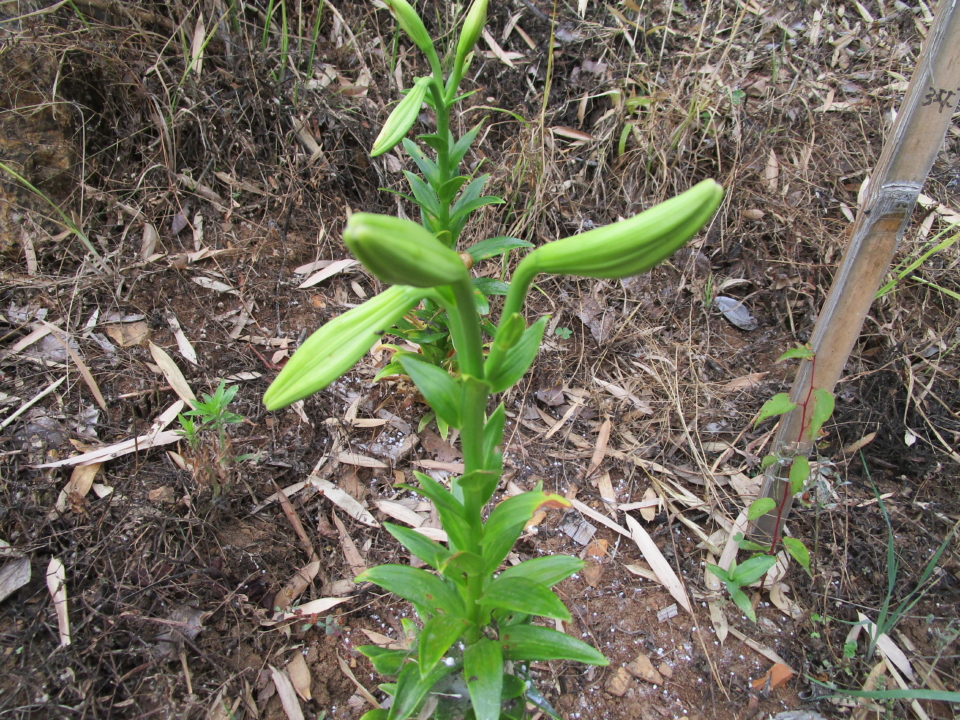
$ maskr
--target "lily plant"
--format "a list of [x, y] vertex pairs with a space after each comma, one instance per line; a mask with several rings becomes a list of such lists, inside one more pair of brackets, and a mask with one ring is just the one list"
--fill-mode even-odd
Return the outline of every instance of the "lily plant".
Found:
[[[466, 15], [450, 72], [445, 75], [431, 39], [415, 10], [404, 0], [385, 0], [403, 30], [426, 56], [433, 74], [418, 80], [394, 110], [372, 148], [375, 156], [402, 143], [427, 180], [407, 173], [423, 222], [359, 212], [349, 216], [343, 236], [347, 248], [374, 277], [391, 287], [319, 328], [295, 353], [263, 396], [266, 407], [272, 411], [319, 392], [353, 367], [385, 333], [400, 335], [426, 306], [443, 317], [457, 363], [440, 363], [425, 353], [396, 351], [390, 365], [410, 378], [441, 423], [459, 430], [465, 472], [446, 486], [427, 475], [414, 472], [418, 486], [398, 485], [428, 498], [436, 506], [447, 541], [437, 542], [410, 528], [384, 523], [387, 530], [408, 552], [430, 566], [430, 571], [396, 563], [374, 567], [355, 579], [373, 583], [411, 603], [421, 623], [408, 649], [360, 648], [378, 672], [397, 679], [380, 687], [393, 697], [389, 707], [370, 710], [364, 720], [401, 720], [430, 711], [423, 707], [461, 695], [471, 706], [467, 716], [482, 720], [526, 717], [528, 703], [557, 717], [529, 679], [529, 663], [559, 660], [606, 666], [607, 660], [593, 647], [565, 633], [536, 623], [537, 617], [569, 623], [571, 616], [551, 587], [582, 569], [582, 561], [565, 555], [538, 557], [501, 570], [502, 564], [534, 514], [541, 508], [570, 508], [568, 500], [537, 487], [488, 507], [499, 489], [503, 466], [502, 444], [507, 413], [503, 401], [491, 409], [491, 399], [517, 384], [536, 358], [548, 317], [528, 324], [522, 309], [533, 280], [540, 274], [616, 279], [642, 273], [668, 258], [711, 220], [723, 197], [722, 187], [710, 180], [626, 220], [535, 248], [521, 260], [510, 279], [498, 325], [482, 319], [489, 306], [470, 275], [473, 262], [531, 243], [507, 238], [486, 239], [459, 255], [455, 248], [465, 220], [474, 209], [500, 199], [480, 196], [486, 177], [470, 179], [455, 172], [476, 137], [476, 128], [457, 141], [450, 132], [450, 111], [486, 19], [487, 0], [475, 0]], [[437, 132], [419, 138], [436, 152], [432, 158], [406, 138], [425, 102], [436, 112]]]

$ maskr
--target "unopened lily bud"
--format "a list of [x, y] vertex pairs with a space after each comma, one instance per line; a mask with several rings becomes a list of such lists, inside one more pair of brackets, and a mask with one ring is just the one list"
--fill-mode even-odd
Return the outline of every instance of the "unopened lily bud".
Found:
[[372, 274], [385, 283], [426, 288], [452, 284], [469, 276], [467, 269], [456, 252], [445, 246], [423, 227], [411, 221], [389, 216], [367, 213], [355, 213], [349, 218], [344, 234], [344, 240], [351, 252]]
[[465, 252], [459, 252], [458, 254], [460, 258], [467, 270], [473, 269], [474, 264], [474, 259], [469, 253]]
[[371, 157], [376, 157], [388, 151], [397, 145], [405, 136], [417, 119], [431, 79], [427, 77], [419, 79], [406, 95], [393, 110], [375, 141], [371, 153]]
[[693, 237], [713, 216], [723, 197], [723, 188], [713, 180], [705, 180], [685, 192], [631, 218], [574, 236], [545, 244], [528, 254], [518, 267], [517, 274], [527, 278], [541, 272], [553, 274], [597, 278], [624, 278], [644, 272], [666, 259]]
[[332, 320], [313, 333], [294, 354], [267, 390], [263, 401], [268, 410], [279, 409], [321, 390], [329, 385], [355, 365], [387, 330], [424, 298], [424, 290], [407, 286], [394, 286]]
[[393, 14], [401, 28], [417, 46], [424, 53], [429, 57], [431, 54], [436, 55], [435, 49], [432, 40], [416, 10], [405, 0], [383, 0]]
[[488, 0], [474, 0], [464, 21], [457, 48], [456, 61], [458, 65], [464, 63], [479, 39], [486, 23]]

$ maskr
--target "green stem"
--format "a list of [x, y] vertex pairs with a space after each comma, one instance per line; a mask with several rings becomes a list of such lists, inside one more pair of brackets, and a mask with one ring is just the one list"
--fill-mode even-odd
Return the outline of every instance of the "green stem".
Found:
[[[449, 150], [450, 146], [450, 107], [444, 96], [442, 76], [435, 74], [431, 89], [434, 99], [437, 123], [437, 134], [442, 140], [437, 151], [437, 164], [439, 172], [439, 185], [438, 189], [451, 179], [453, 170], [450, 166]], [[450, 202], [441, 202], [441, 215], [439, 219], [441, 230], [450, 230]]]
[[521, 261], [512, 277], [501, 316], [501, 325], [515, 313], [522, 313], [523, 306], [530, 286], [534, 278], [539, 272], [536, 268], [536, 260], [532, 255], [528, 255]]

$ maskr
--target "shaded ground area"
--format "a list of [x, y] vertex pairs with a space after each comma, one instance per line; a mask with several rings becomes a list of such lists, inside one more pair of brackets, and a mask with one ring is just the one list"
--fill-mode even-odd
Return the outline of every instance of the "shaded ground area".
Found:
[[[392, 517], [436, 528], [433, 508], [394, 484], [420, 469], [441, 475], [457, 468], [457, 443], [421, 421], [427, 409], [403, 381], [370, 382], [388, 355], [376, 350], [332, 388], [292, 409], [268, 414], [260, 399], [279, 367], [309, 331], [381, 289], [357, 267], [343, 268], [308, 288], [303, 281], [347, 255], [339, 237], [348, 211], [414, 212], [394, 194], [412, 163], [398, 153], [371, 160], [367, 153], [401, 86], [426, 71], [386, 11], [362, 4], [288, 6], [287, 31], [272, 5], [78, 3], [47, 12], [26, 5], [2, 24], [1, 160], [37, 189], [35, 193], [5, 172], [0, 213], [0, 440], [2, 572], [31, 570], [31, 578], [0, 603], [0, 709], [5, 717], [285, 718], [278, 687], [293, 679], [305, 717], [357, 718], [384, 695], [358, 644], [403, 641], [407, 606], [351, 579], [361, 567], [410, 560], [378, 523]], [[518, 559], [567, 552], [586, 559], [586, 570], [557, 587], [575, 620], [563, 629], [595, 645], [612, 660], [609, 669], [550, 662], [531, 668], [545, 698], [566, 718], [749, 718], [805, 710], [825, 717], [868, 716], [850, 701], [824, 700], [818, 681], [852, 689], [894, 682], [864, 641], [847, 641], [859, 612], [875, 621], [888, 596], [888, 533], [897, 557], [892, 608], [916, 588], [928, 561], [958, 521], [958, 251], [953, 245], [929, 256], [874, 305], [841, 387], [808, 506], [797, 508], [788, 529], [814, 551], [812, 578], [796, 567], [757, 595], [757, 624], [741, 615], [704, 571], [753, 494], [771, 427], [751, 423], [763, 401], [789, 387], [794, 368], [774, 360], [810, 334], [856, 211], [857, 192], [876, 160], [931, 20], [929, 10], [843, 2], [814, 7], [682, 3], [638, 10], [630, 1], [606, 5], [497, 4], [470, 73], [458, 133], [488, 118], [469, 163], [507, 203], [488, 209], [468, 240], [507, 234], [538, 243], [609, 223], [713, 176], [729, 190], [716, 222], [667, 265], [625, 282], [545, 279], [527, 307], [528, 318], [549, 313], [548, 337], [531, 374], [505, 398], [509, 416], [503, 494], [542, 483], [624, 528], [627, 514], [644, 528], [687, 586], [694, 613], [678, 609], [633, 540], [581, 511], [539, 516], [514, 550]], [[890, 636], [912, 664], [908, 686], [957, 690], [958, 564], [951, 540], [916, 603]], [[222, 379], [239, 389], [229, 408], [243, 417], [221, 443], [214, 433], [149, 448], [152, 425], [180, 399], [163, 358], [175, 365], [194, 394], [213, 393]], [[896, 261], [903, 267], [926, 254], [960, 206], [960, 130], [953, 126]], [[105, 458], [94, 474], [41, 465], [137, 437], [130, 453]], [[62, 647], [46, 576], [53, 559], [63, 564], [72, 643]], [[323, 597], [341, 599], [335, 607], [278, 625], [265, 624], [298, 590], [300, 606]], [[459, 7], [428, 3], [422, 14], [435, 37], [451, 33]], [[750, 310], [752, 330], [735, 327], [716, 308], [719, 296]], [[357, 519], [319, 490], [333, 485], [371, 514]], [[776, 662], [795, 671], [782, 687], [762, 680]], [[310, 582], [291, 588], [313, 552], [321, 559]], [[500, 278], [509, 259], [478, 265], [474, 274]], [[929, 718], [954, 717], [949, 705], [923, 702]], [[871, 711], [906, 718], [909, 704], [891, 703]], [[283, 508], [269, 497], [304, 482]], [[104, 259], [102, 271], [78, 234]]]

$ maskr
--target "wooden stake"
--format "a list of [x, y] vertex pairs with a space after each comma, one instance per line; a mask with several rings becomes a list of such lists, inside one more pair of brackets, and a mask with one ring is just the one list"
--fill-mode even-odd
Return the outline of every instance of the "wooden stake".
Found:
[[[795, 403], [808, 399], [811, 388], [821, 388], [833, 392], [903, 233], [960, 100], [960, 0], [941, 0], [934, 23], [926, 40], [899, 113], [868, 186], [852, 231], [852, 237], [812, 335], [811, 345], [815, 353], [815, 365], [806, 359], [801, 363], [790, 396]], [[777, 526], [789, 513], [792, 497], [780, 508], [789, 484], [785, 480], [790, 462], [774, 464], [768, 469], [760, 496], [774, 498], [779, 507], [757, 520], [753, 532], [758, 541], [772, 538]], [[782, 419], [773, 443], [773, 452], [786, 456], [810, 453], [812, 442], [803, 426], [803, 410], [800, 406]]]

